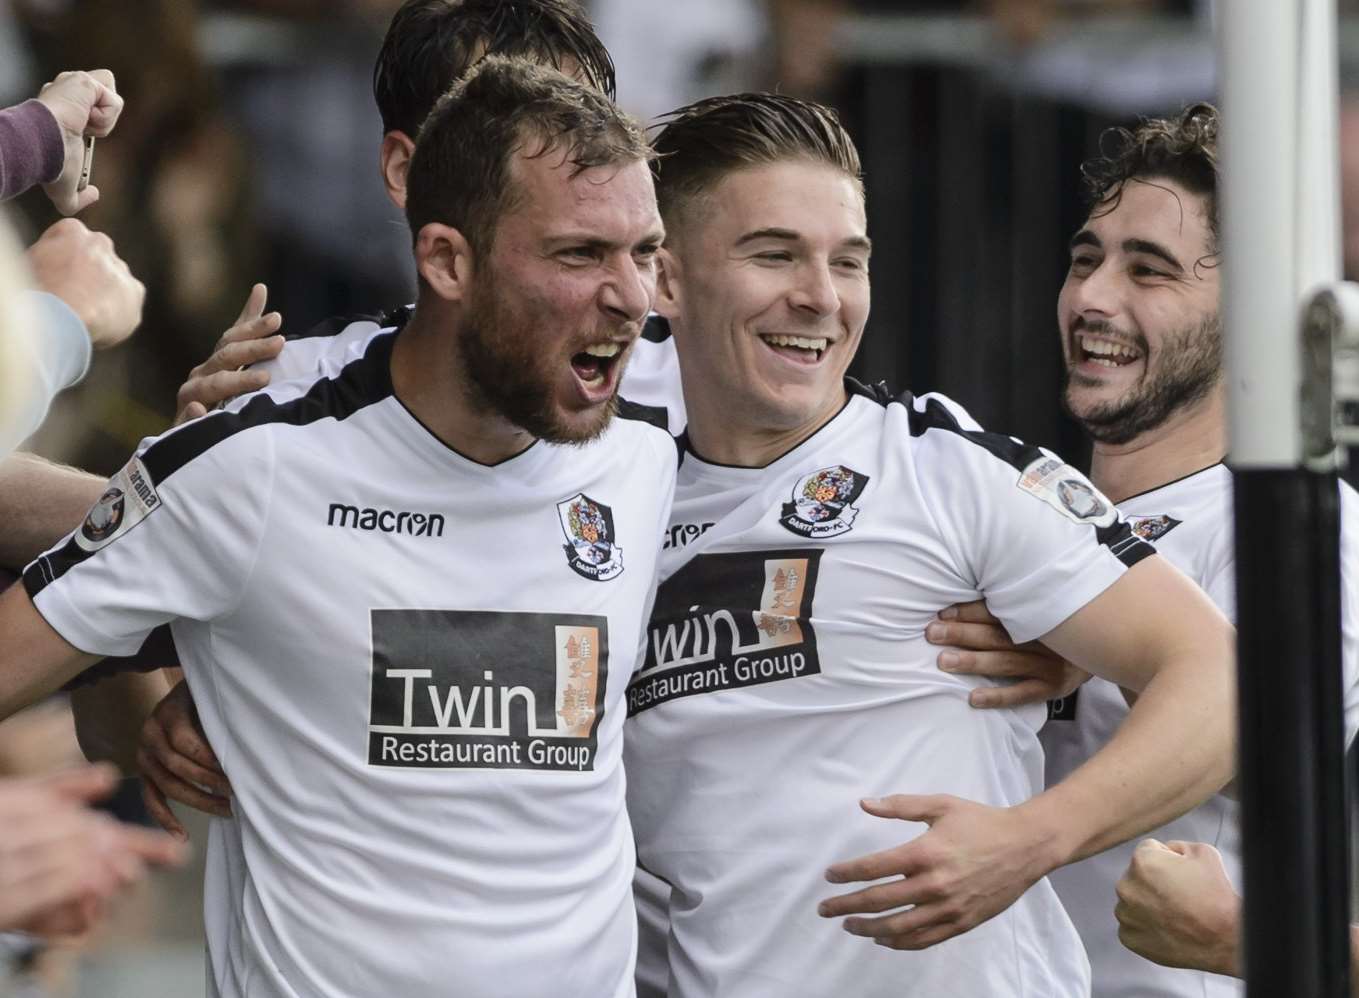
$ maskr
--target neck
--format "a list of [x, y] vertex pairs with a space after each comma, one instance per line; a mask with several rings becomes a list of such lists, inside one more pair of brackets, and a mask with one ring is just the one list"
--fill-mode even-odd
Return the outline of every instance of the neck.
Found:
[[532, 436], [488, 408], [462, 365], [450, 339], [457, 334], [457, 320], [444, 309], [421, 305], [397, 337], [392, 353], [391, 372], [394, 394], [406, 407], [440, 442], [478, 463], [493, 465], [522, 452], [535, 441]]
[[738, 467], [759, 468], [767, 466], [803, 442], [838, 414], [848, 399], [842, 384], [815, 412], [794, 426], [783, 427], [763, 426], [752, 420], [743, 423], [741, 414], [733, 412], [731, 406], [711, 400], [692, 399], [686, 394], [688, 422], [686, 431], [692, 450], [706, 461]]
[[1095, 441], [1091, 463], [1091, 479], [1096, 486], [1115, 503], [1185, 477], [1222, 460], [1226, 454], [1227, 434], [1223, 385], [1218, 385], [1205, 399], [1193, 406], [1171, 416], [1165, 423], [1124, 444], [1108, 444]]

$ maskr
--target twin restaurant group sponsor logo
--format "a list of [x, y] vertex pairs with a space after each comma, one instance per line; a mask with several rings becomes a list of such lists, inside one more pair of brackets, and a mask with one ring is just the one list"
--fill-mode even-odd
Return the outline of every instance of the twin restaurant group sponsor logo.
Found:
[[374, 766], [418, 768], [592, 771], [595, 763], [598, 726], [603, 715], [608, 672], [607, 620], [597, 615], [441, 610], [384, 609], [370, 611], [373, 642], [368, 760]]
[[811, 615], [821, 550], [797, 549], [699, 555], [659, 587], [642, 665], [630, 683], [627, 694], [629, 716], [681, 697], [786, 680], [821, 672]]

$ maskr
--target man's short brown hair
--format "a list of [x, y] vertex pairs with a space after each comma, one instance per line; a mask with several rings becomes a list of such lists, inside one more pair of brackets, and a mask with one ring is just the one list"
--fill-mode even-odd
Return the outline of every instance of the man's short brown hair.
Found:
[[1081, 165], [1091, 214], [1097, 217], [1117, 208], [1128, 181], [1154, 182], [1158, 180], [1175, 182], [1191, 193], [1204, 198], [1212, 242], [1211, 251], [1216, 255], [1219, 235], [1218, 186], [1218, 149], [1219, 113], [1212, 104], [1198, 103], [1188, 107], [1176, 117], [1144, 120], [1136, 129], [1116, 128], [1107, 130], [1100, 139], [1101, 154]]
[[567, 65], [579, 71], [583, 80], [612, 98], [616, 73], [611, 59], [578, 0], [406, 0], [393, 17], [374, 67], [373, 90], [385, 132], [400, 130], [413, 137], [438, 99], [484, 55], [516, 56], [562, 68]]
[[573, 167], [573, 176], [589, 168], [645, 161], [652, 155], [640, 126], [599, 91], [574, 81], [557, 70], [521, 59], [489, 57], [440, 99], [419, 133], [408, 174], [406, 212], [411, 231], [416, 238], [424, 225], [436, 221], [461, 230], [478, 256], [490, 251], [497, 222], [514, 204], [515, 192], [510, 173], [511, 159], [518, 152], [530, 158], [560, 152]]
[[660, 210], [669, 229], [678, 211], [708, 192], [731, 172], [788, 160], [803, 160], [828, 165], [861, 182], [860, 160], [853, 142], [834, 110], [815, 102], [771, 93], [748, 93], [704, 99], [672, 112], [654, 142], [656, 156], [652, 164]]

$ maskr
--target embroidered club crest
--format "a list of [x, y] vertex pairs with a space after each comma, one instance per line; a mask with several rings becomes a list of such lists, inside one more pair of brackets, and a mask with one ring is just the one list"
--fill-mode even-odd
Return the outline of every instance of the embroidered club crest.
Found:
[[1182, 522], [1166, 514], [1145, 516], [1128, 516], [1127, 520], [1133, 534], [1147, 542], [1153, 542], [1162, 537]]
[[614, 528], [611, 509], [579, 492], [573, 497], [557, 504], [558, 515], [567, 543], [563, 546], [569, 565], [577, 574], [594, 581], [608, 581], [623, 572], [621, 549], [614, 541]]
[[124, 493], [122, 489], [111, 486], [103, 494], [89, 513], [81, 529], [81, 534], [90, 542], [97, 543], [105, 540], [115, 533], [123, 521], [125, 509]]
[[1044, 455], [1027, 465], [1016, 484], [1019, 489], [1040, 499], [1075, 523], [1106, 527], [1117, 521], [1118, 513], [1111, 503], [1076, 470], [1055, 457]]
[[792, 502], [783, 503], [779, 522], [787, 529], [800, 536], [817, 539], [837, 536], [850, 530], [859, 511], [852, 503], [861, 495], [869, 480], [866, 476], [842, 465], [819, 470], [799, 480], [793, 491]]

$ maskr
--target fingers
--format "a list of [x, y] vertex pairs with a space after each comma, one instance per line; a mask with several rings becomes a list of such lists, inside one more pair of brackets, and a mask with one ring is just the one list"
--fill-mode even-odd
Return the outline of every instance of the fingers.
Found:
[[200, 403], [196, 401], [190, 403], [179, 411], [172, 425], [177, 426], [183, 423], [200, 417], [207, 414], [207, 409]]
[[939, 668], [944, 672], [999, 678], [1020, 678], [1044, 680], [1055, 688], [1063, 679], [1065, 674], [1064, 661], [1049, 655], [1027, 651], [1011, 647], [1005, 650], [991, 651], [950, 650], [941, 652], [938, 658]]
[[875, 914], [897, 908], [940, 900], [943, 896], [937, 885], [928, 879], [928, 875], [923, 874], [915, 877], [904, 877], [824, 900], [818, 906], [818, 914], [827, 918], [855, 914]]
[[964, 919], [961, 913], [944, 904], [920, 904], [910, 910], [876, 918], [847, 918], [842, 926], [849, 934], [873, 939], [876, 944], [899, 950], [920, 950], [939, 943], [972, 927]]
[[234, 325], [238, 325], [261, 316], [267, 299], [267, 286], [262, 283], [257, 283], [252, 286], [245, 303]]
[[969, 695], [969, 706], [980, 709], [1011, 708], [1047, 702], [1055, 698], [1052, 686], [1042, 680], [1030, 679], [1003, 686], [982, 688], [971, 691]]
[[270, 380], [268, 372], [260, 370], [220, 371], [203, 377], [193, 377], [181, 387], [177, 396], [178, 415], [177, 424], [193, 417], [187, 413], [188, 407], [196, 402], [201, 410], [196, 413], [201, 416], [210, 408], [245, 393], [256, 391], [268, 385]]
[[280, 335], [268, 335], [278, 324], [280, 320], [276, 312], [244, 325], [255, 328], [247, 335], [232, 336], [234, 331], [243, 328], [239, 326], [233, 328], [206, 361], [191, 371], [191, 378], [201, 378], [224, 372], [233, 373], [248, 365], [272, 359], [280, 353], [286, 340]]
[[70, 801], [87, 802], [103, 799], [113, 792], [119, 780], [118, 770], [109, 763], [96, 763], [77, 767], [41, 778], [35, 782], [43, 788]]
[[968, 623], [978, 623], [1002, 626], [999, 620], [992, 615], [984, 600], [979, 600], [972, 602], [952, 605], [941, 610], [938, 615], [942, 620], [955, 620]]
[[228, 800], [205, 791], [175, 775], [152, 754], [143, 749], [138, 753], [138, 764], [144, 780], [153, 782], [164, 796], [205, 813], [220, 817], [230, 817], [232, 812]]
[[90, 185], [75, 194], [72, 210], [65, 214], [76, 214], [98, 201], [100, 196], [99, 190], [95, 185]]
[[106, 137], [113, 129], [122, 111], [124, 104], [123, 99], [117, 92], [113, 73], [106, 69], [89, 70], [88, 75], [98, 88], [98, 92], [91, 110], [89, 122], [86, 132], [98, 138]]
[[990, 651], [1016, 649], [1005, 629], [996, 624], [936, 620], [929, 623], [925, 630], [926, 639], [932, 644], [944, 644], [968, 650]]
[[187, 832], [172, 811], [164, 794], [151, 780], [143, 778], [142, 783], [142, 798], [149, 814], [164, 830], [182, 841], [187, 841], [188, 837]]

